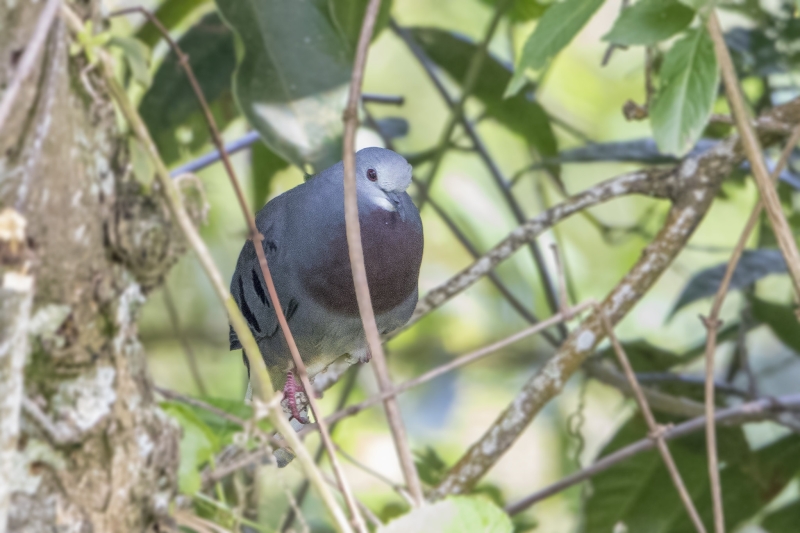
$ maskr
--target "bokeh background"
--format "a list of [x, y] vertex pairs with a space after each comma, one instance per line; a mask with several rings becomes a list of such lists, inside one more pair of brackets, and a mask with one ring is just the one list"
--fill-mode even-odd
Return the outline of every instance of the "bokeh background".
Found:
[[[163, 288], [150, 294], [139, 323], [154, 383], [186, 394], [236, 401], [243, 399], [247, 380], [240, 353], [228, 351], [228, 321], [195, 257], [188, 252], [172, 270]], [[651, 137], [649, 121], [627, 121], [620, 110], [627, 100], [644, 101], [644, 54], [641, 48], [615, 51], [607, 67], [600, 64], [607, 45], [600, 40], [620, 12], [620, 1], [606, 3], [538, 81], [537, 98], [551, 116], [561, 151], [593, 142], [623, 141]], [[430, 449], [451, 465], [487, 428], [554, 349], [539, 337], [531, 337], [469, 366], [407, 392], [399, 398], [414, 451]], [[486, 491], [499, 491], [506, 502], [515, 500], [589, 463], [635, 410], [632, 402], [615, 389], [579, 374], [537, 418], [485, 479]], [[617, 328], [622, 340], [645, 339], [658, 347], [681, 353], [704, 342], [705, 331], [698, 317], [710, 309], [708, 298], [688, 306], [670, 318], [670, 311], [684, 285], [700, 269], [726, 261], [758, 194], [751, 179], [728, 183], [686, 248], [656, 285]], [[669, 204], [640, 197], [623, 197], [591, 210], [591, 214], [615, 232], [603, 232], [585, 216], [574, 216], [538, 239], [553, 272], [550, 244], [556, 244], [564, 259], [572, 302], [603, 298], [634, 263], [660, 226]], [[485, 278], [388, 344], [391, 374], [396, 382], [412, 378], [459, 355], [505, 337], [527, 325]], [[418, 62], [393, 32], [384, 30], [370, 49], [364, 92], [404, 96], [403, 106], [367, 104], [375, 118], [401, 117], [408, 122], [408, 134], [394, 140], [397, 150], [407, 155], [422, 152], [437, 144], [450, 113]], [[518, 224], [476, 153], [451, 149], [444, 158], [431, 193], [482, 252], [489, 249]], [[198, 172], [211, 206], [201, 233], [223, 273], [230, 278], [247, 230], [223, 169], [217, 164]], [[479, 41], [494, 10], [490, 2], [474, 0], [396, 0], [391, 13], [402, 26], [440, 27]], [[340, 423], [334, 438], [347, 453], [398, 484], [403, 480], [382, 410], [376, 407]], [[749, 358], [761, 390], [775, 396], [797, 390], [800, 383], [800, 359], [763, 325], [748, 336]], [[422, 212], [426, 240], [420, 284], [421, 295], [472, 263], [472, 259], [428, 205]], [[525, 520], [538, 524], [536, 531], [559, 533], [577, 531], [581, 526], [581, 501], [592, 489], [578, 486], [555, 495], [525, 513]], [[550, 314], [530, 252], [522, 248], [496, 271], [524, 304], [544, 318]], [[497, 164], [508, 177], [536, 162], [524, 140], [488, 119], [477, 126]], [[294, 488], [303, 477], [297, 461], [283, 470], [265, 466], [260, 475], [262, 515], [275, 527], [286, 509], [285, 488]], [[358, 496], [375, 511], [388, 517], [403, 504], [386, 484], [345, 460], [344, 466]], [[564, 199], [545, 173], [536, 171], [523, 174], [512, 189], [529, 217]], [[563, 164], [562, 180], [571, 194], [641, 166], [621, 163]], [[503, 20], [490, 46], [491, 53], [511, 63], [537, 22], [510, 25]], [[253, 172], [249, 149], [231, 158], [253, 206], [260, 207], [266, 199], [253, 196], [259, 176]], [[757, 284], [758, 297], [789, 305], [791, 288], [785, 276], [770, 276]], [[788, 431], [770, 422], [745, 426], [745, 434], [752, 447], [762, 446]], [[292, 166], [279, 172], [268, 186], [269, 199], [303, 182], [302, 170]], [[360, 368], [351, 401], [357, 401], [377, 392], [371, 367]], [[191, 375], [181, 335], [185, 336], [197, 362], [205, 395]], [[174, 32], [179, 35], [215, 7], [203, 2]], [[736, 320], [744, 299], [736, 292], [726, 302], [722, 319]], [[237, 139], [250, 128], [240, 117], [225, 127], [225, 140]], [[363, 127], [358, 136], [358, 148], [382, 144], [377, 133]], [[304, 509], [307, 519], [319, 523], [324, 512], [312, 494]], [[731, 356], [734, 342], [719, 348], [716, 359], [722, 376]], [[134, 16], [115, 21], [115, 31], [132, 33], [141, 22]], [[211, 148], [186, 146], [173, 166], [190, 160]], [[327, 391], [321, 405], [329, 412], [334, 409], [342, 384]], [[773, 505], [792, 499], [799, 489], [795, 479]], [[472, 118], [482, 115], [481, 103], [469, 100], [465, 113]], [[162, 41], [154, 50], [154, 71], [168, 50]], [[678, 369], [681, 373], [701, 375], [701, 360]], [[109, 11], [135, 3], [107, 0]], [[742, 22], [729, 12], [723, 19], [727, 26]], [[165, 297], [174, 301], [175, 317], [169, 314]], [[457, 95], [460, 87], [448, 79], [448, 89]], [[417, 176], [427, 175], [425, 163], [414, 170]], [[746, 387], [743, 375], [733, 385]], [[727, 111], [720, 99], [716, 111]], [[307, 440], [316, 448], [316, 435]]]

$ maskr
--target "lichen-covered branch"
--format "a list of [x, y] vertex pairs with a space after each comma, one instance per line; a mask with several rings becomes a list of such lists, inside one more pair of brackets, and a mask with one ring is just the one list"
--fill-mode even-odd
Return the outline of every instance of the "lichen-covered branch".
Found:
[[598, 313], [604, 313], [613, 324], [622, 319], [655, 282], [681, 250], [707, 211], [722, 180], [742, 157], [735, 140], [728, 140], [698, 157], [688, 158], [667, 175], [662, 176], [660, 182], [671, 183], [669, 196], [674, 202], [662, 229], [652, 243], [646, 247], [637, 263], [589, 317], [575, 330], [551, 359], [527, 382], [511, 404], [447, 474], [433, 493], [434, 498], [467, 492], [495, 463], [513, 443], [543, 406], [562, 390], [565, 383], [592, 352], [605, 335], [605, 329]]
[[34, 290], [33, 277], [28, 273], [26, 236], [25, 231], [26, 220], [15, 210], [8, 208], [0, 212], [0, 532], [5, 532], [11, 497], [11, 483], [9, 477], [13, 471], [20, 428], [20, 413], [23, 396], [23, 367], [29, 349], [28, 334]]
[[466, 289], [486, 275], [521, 247], [536, 238], [545, 231], [561, 221], [583, 210], [624, 195], [641, 194], [659, 198], [669, 198], [676, 184], [675, 177], [667, 171], [656, 169], [648, 169], [627, 174], [608, 180], [570, 198], [564, 202], [551, 208], [514, 229], [508, 236], [474, 263], [438, 287], [432, 290], [420, 300], [406, 328]]

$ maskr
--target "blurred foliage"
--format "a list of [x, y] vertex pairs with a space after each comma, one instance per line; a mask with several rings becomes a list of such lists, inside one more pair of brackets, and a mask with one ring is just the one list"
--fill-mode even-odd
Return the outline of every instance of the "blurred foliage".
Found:
[[[545, 178], [560, 177], [571, 192], [583, 190], [600, 180], [644, 166], [673, 165], [681, 154], [704, 151], [733, 132], [729, 124], [709, 121], [711, 113], [727, 113], [710, 39], [701, 23], [703, 2], [640, 0], [625, 9], [601, 0], [450, 0], [435, 2], [383, 2], [366, 69], [364, 91], [405, 97], [402, 106], [363, 104], [359, 146], [389, 142], [424, 175], [441, 149], [446, 151], [430, 194], [479, 251], [491, 248], [517, 226], [504, 194], [512, 194], [529, 217], [560, 201], [562, 191]], [[257, 2], [165, 0], [150, 5], [186, 55], [216, 119], [229, 141], [254, 128], [264, 140], [232, 160], [254, 209], [341, 158], [342, 112], [366, 0], [264, 0]], [[502, 507], [592, 461], [647, 435], [647, 429], [619, 392], [590, 380], [582, 400], [570, 383], [473, 493], [414, 511], [385, 484], [348, 465], [356, 494], [391, 528], [419, 531], [456, 514], [475, 517], [467, 526], [454, 518], [445, 526], [467, 531], [482, 519], [500, 531], [608, 532], [622, 524], [630, 531], [684, 532], [691, 528], [657, 452], [640, 454], [592, 478], [591, 491], [567, 490], [508, 520]], [[618, 328], [635, 371], [666, 379], [648, 382], [662, 392], [693, 399], [702, 398], [702, 384], [669, 382], [676, 375], [701, 376], [705, 330], [696, 315], [707, 313], [741, 228], [757, 199], [747, 164], [735, 170], [696, 235], [663, 278]], [[772, 397], [796, 391], [800, 376], [800, 335], [783, 261], [768, 223], [764, 218], [735, 272], [719, 332], [718, 377], [730, 386]], [[431, 489], [555, 348], [539, 338], [522, 341], [483, 361], [408, 392], [400, 397], [422, 482]], [[253, 414], [241, 401], [245, 386], [240, 355], [227, 353], [227, 319], [190, 253], [167, 279], [179, 305], [181, 328], [171, 323], [158, 298], [150, 298], [141, 321], [141, 336], [150, 353], [154, 381], [198, 397], [177, 338], [182, 334], [193, 347], [210, 395], [201, 400], [245, 420]], [[209, 490], [200, 490], [201, 473], [223, 459], [234, 444], [250, 452], [260, 445], [247, 431], [204, 409], [166, 401], [163, 409], [183, 427], [179, 484], [200, 515], [232, 530], [244, 525], [237, 486], [252, 488], [257, 530], [276, 531], [289, 505], [286, 495], [302, 478], [298, 465], [240, 472]], [[165, 161], [174, 168], [210, 150], [208, 131], [180, 62], [152, 25], [133, 14], [128, 25], [114, 20], [107, 43], [124, 61], [119, 69]], [[718, 430], [727, 527], [758, 524], [767, 533], [795, 532], [800, 521], [800, 440], [774, 423]], [[541, 242], [557, 241], [574, 300], [601, 299], [623, 276], [653, 237], [668, 207], [646, 198], [625, 198], [564, 222]], [[745, 2], [721, 2], [726, 39], [751, 107], [758, 113], [797, 96], [800, 25], [794, 2]], [[483, 281], [390, 343], [392, 375], [398, 382], [520, 329], [527, 324], [487, 281]], [[495, 8], [507, 8], [464, 108], [500, 173], [513, 178], [508, 191], [500, 191], [460, 127], [446, 146], [440, 136], [451, 112], [403, 41], [387, 27], [391, 17], [419, 47], [456, 101]], [[230, 275], [246, 233], [233, 193], [218, 166], [199, 172], [212, 208], [203, 235], [221, 269]], [[336, 442], [395, 482], [401, 477], [381, 415], [369, 411], [343, 422]], [[420, 294], [448, 279], [474, 260], [428, 206], [422, 212], [427, 237]], [[669, 443], [703, 519], [711, 516], [704, 438], [700, 432]], [[552, 313], [543, 296], [542, 279], [529, 254], [519, 253], [495, 270], [511, 292], [542, 318]], [[777, 188], [792, 230], [799, 232], [800, 153], [795, 153]], [[312, 532], [331, 529], [313, 493], [301, 507]], [[140, 145], [130, 142], [131, 170], [143, 184], [153, 175]], [[371, 372], [361, 372], [350, 402], [375, 394]], [[649, 121], [627, 122], [620, 110], [629, 99], [640, 103]], [[721, 407], [741, 401], [723, 391], [716, 396]], [[645, 95], [645, 68], [649, 68], [655, 94]], [[321, 400], [326, 412], [334, 410], [335, 391]], [[567, 422], [581, 404], [578, 429]], [[644, 65], [644, 46], [650, 48], [652, 63]], [[615, 361], [604, 345], [597, 356]], [[578, 458], [567, 452], [579, 440]], [[674, 421], [658, 412], [660, 422]]]

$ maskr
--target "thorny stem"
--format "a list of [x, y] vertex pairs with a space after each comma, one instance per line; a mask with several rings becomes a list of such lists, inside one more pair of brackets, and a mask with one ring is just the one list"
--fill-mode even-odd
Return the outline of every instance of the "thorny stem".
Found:
[[314, 395], [308, 373], [290, 329], [274, 285], [262, 244], [263, 237], [259, 231], [249, 208], [243, 191], [239, 184], [212, 113], [202, 90], [193, 72], [187, 56], [158, 19], [141, 6], [117, 11], [114, 15], [136, 12], [140, 12], [153, 23], [167, 41], [185, 72], [204, 115], [212, 140], [222, 159], [223, 164], [235, 193], [249, 230], [249, 237], [252, 241], [259, 261], [260, 268], [282, 332], [290, 350], [297, 373], [307, 394], [309, 404], [319, 425], [321, 437], [329, 456], [333, 470], [356, 528], [360, 531], [366, 531], [366, 527], [360, 514], [351, 489], [337, 458], [327, 425], [324, 421], [317, 401]]
[[[664, 438], [664, 428], [657, 423], [636, 378], [628, 358], [616, 335], [607, 315], [600, 310], [598, 310], [607, 333], [609, 337], [615, 353], [633, 390], [637, 402], [650, 431], [650, 437], [656, 441], [657, 447], [683, 504], [693, 523], [698, 533], [706, 533], [706, 530], [693, 503]], [[711, 422], [713, 426], [713, 416]]]
[[[143, 121], [123, 89], [116, 80], [111, 57], [106, 51], [99, 50], [101, 70], [110, 92], [135, 135], [143, 144], [156, 169], [156, 174], [171, 212], [181, 228], [190, 246], [194, 250], [214, 289], [227, 311], [230, 320], [251, 362], [250, 367], [255, 377], [256, 392], [269, 404], [275, 394], [268, 374], [262, 358], [256, 342], [242, 314], [229, 292], [206, 246], [185, 210], [180, 193], [173, 182]], [[322, 478], [322, 474], [280, 410], [269, 409], [270, 418], [294, 449], [306, 472], [313, 482], [340, 531], [348, 532], [352, 531], [342, 511]], [[62, 14], [74, 32], [82, 31], [83, 22], [69, 7], [62, 5]]]
[[[358, 123], [357, 108], [362, 85], [368, 47], [374, 28], [381, 0], [370, 0], [365, 13], [357, 46], [347, 104], [343, 118], [344, 123], [343, 150], [344, 182], [344, 193], [346, 233], [350, 261], [359, 311], [366, 335], [368, 346], [373, 358], [372, 364], [381, 391], [391, 389], [391, 382], [370, 296], [364, 260], [358, 211], [355, 169], [355, 136]], [[401, 414], [396, 399], [392, 397], [384, 400], [385, 411], [406, 483], [416, 505], [422, 505], [423, 501], [422, 487], [413, 460]]]

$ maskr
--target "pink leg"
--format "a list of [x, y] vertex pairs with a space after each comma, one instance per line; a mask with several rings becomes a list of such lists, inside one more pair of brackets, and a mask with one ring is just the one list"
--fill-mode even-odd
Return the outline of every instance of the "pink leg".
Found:
[[372, 360], [372, 355], [370, 350], [368, 346], [365, 353], [362, 357], [358, 358], [361, 363], [367, 363]]
[[300, 414], [296, 401], [296, 393], [303, 390], [302, 385], [296, 381], [293, 372], [288, 372], [284, 388], [284, 398], [287, 399], [289, 408], [292, 416], [294, 418], [303, 424], [308, 424], [310, 420]]

